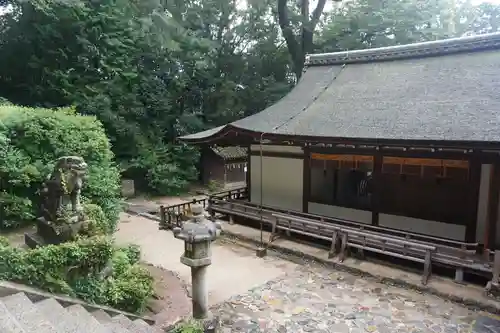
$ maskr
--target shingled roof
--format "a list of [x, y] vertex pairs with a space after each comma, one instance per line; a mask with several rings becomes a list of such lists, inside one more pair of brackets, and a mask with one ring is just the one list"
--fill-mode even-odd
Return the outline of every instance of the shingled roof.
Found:
[[226, 160], [230, 160], [246, 158], [247, 156], [247, 148], [236, 146], [231, 146], [227, 147], [213, 147], [211, 148], [214, 153], [219, 156], [223, 159]]
[[500, 33], [482, 35], [383, 48], [324, 54], [310, 55], [306, 62], [306, 71], [294, 89], [278, 102], [259, 113], [223, 126], [180, 138], [187, 142], [209, 142], [239, 132], [258, 134], [262, 133], [289, 136], [323, 137], [348, 139], [479, 142], [500, 142]]

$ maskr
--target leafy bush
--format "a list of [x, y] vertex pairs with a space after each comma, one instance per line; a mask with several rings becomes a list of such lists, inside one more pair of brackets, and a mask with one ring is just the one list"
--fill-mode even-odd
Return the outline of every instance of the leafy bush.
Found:
[[153, 149], [142, 149], [139, 157], [134, 159], [129, 167], [138, 170], [147, 170], [143, 176], [147, 181], [149, 191], [157, 194], [168, 195], [174, 195], [179, 194], [186, 190], [191, 183], [196, 179], [197, 172], [196, 167], [199, 155], [196, 149], [191, 147], [185, 146], [167, 145], [165, 146], [156, 147]]
[[109, 219], [108, 219], [100, 206], [90, 203], [83, 203], [83, 212], [85, 217], [89, 222], [89, 224], [85, 234], [88, 236], [102, 235], [112, 233], [114, 230], [115, 225], [111, 223]]
[[208, 190], [210, 193], [214, 193], [223, 189], [223, 184], [220, 182], [216, 180], [210, 180], [207, 186]]
[[[39, 248], [26, 250], [7, 246], [4, 242], [0, 242], [0, 280], [8, 280], [33, 286], [54, 293], [64, 294], [82, 299], [86, 301], [114, 307], [121, 310], [132, 312], [139, 312], [143, 310], [148, 299], [153, 293], [153, 280], [148, 271], [135, 264], [131, 264], [128, 252], [114, 246], [112, 240], [106, 237], [92, 237], [57, 245], [51, 245]], [[108, 266], [111, 261], [113, 269], [111, 276], [103, 277], [102, 273]]]
[[174, 333], [203, 333], [204, 331], [202, 324], [200, 322], [193, 320], [192, 320], [185, 322], [181, 323], [174, 329]]
[[10, 228], [18, 226], [24, 221], [30, 221], [37, 213], [36, 208], [39, 201], [38, 192], [43, 182], [51, 172], [56, 159], [65, 155], [75, 155], [83, 157], [89, 166], [88, 177], [84, 185], [83, 194], [87, 202], [92, 202], [100, 207], [109, 221], [108, 231], [113, 231], [118, 219], [118, 214], [121, 209], [119, 195], [120, 191], [119, 178], [119, 173], [113, 162], [113, 157], [108, 139], [100, 122], [94, 117], [77, 115], [72, 108], [51, 109], [27, 108], [5, 104], [0, 106], [0, 200], [3, 212], [0, 228]]
[[131, 244], [121, 248], [121, 252], [122, 251], [126, 254], [130, 264], [135, 264], [139, 262], [141, 255], [141, 251], [140, 247], [134, 244]]
[[5, 247], [9, 246], [9, 241], [6, 237], [2, 236], [0, 236], [0, 247]]

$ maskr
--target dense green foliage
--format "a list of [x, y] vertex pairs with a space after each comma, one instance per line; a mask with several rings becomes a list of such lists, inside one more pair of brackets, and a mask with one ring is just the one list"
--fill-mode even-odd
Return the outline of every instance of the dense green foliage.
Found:
[[73, 108], [63, 108], [54, 110], [38, 108], [25, 108], [12, 105], [0, 105], [0, 199], [3, 210], [0, 228], [17, 227], [20, 223], [32, 220], [37, 213], [39, 191], [43, 182], [52, 171], [56, 158], [66, 155], [81, 155], [89, 165], [88, 175], [83, 192], [84, 201], [98, 205], [105, 215], [108, 231], [112, 231], [117, 220], [120, 207], [119, 196], [119, 172], [113, 164], [113, 154], [101, 123], [95, 117], [77, 115]]
[[284, 95], [301, 75], [306, 53], [345, 50], [400, 44], [469, 34], [497, 31], [500, 20], [500, 7], [492, 4], [472, 5], [469, 0], [454, 0], [452, 9], [449, 0], [417, 1], [413, 0], [379, 1], [375, 0], [331, 1], [247, 0], [245, 6], [237, 0], [157, 0], [137, 1], [115, 0], [91, 1], [3, 0], [0, 4], [9, 9], [0, 18], [0, 65], [0, 81], [0, 95], [16, 104], [29, 106], [56, 107], [74, 105], [79, 113], [94, 115], [102, 122], [111, 141], [113, 150], [124, 174], [144, 183], [145, 189], [159, 193], [181, 192], [196, 176], [197, 150], [179, 144], [174, 139], [180, 135], [216, 126], [258, 112]]
[[[153, 281], [148, 271], [137, 265], [137, 248], [117, 248], [109, 238], [97, 236], [59, 245], [52, 245], [29, 250], [9, 247], [5, 239], [0, 239], [0, 280], [8, 280], [33, 286], [54, 293], [67, 295], [80, 298], [86, 301], [109, 306], [129, 312], [139, 312], [145, 309], [146, 302], [153, 292]], [[107, 267], [113, 267], [112, 271], [109, 276], [102, 276], [102, 272]]]

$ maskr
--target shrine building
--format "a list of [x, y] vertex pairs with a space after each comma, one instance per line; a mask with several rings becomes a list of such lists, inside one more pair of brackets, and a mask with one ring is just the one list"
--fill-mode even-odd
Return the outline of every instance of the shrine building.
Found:
[[305, 70], [295, 88], [275, 104], [256, 114], [222, 126], [180, 138], [185, 143], [210, 146], [241, 146], [248, 148], [247, 198], [241, 199], [260, 206], [283, 211], [302, 213], [376, 226], [384, 230], [399, 230], [441, 239], [480, 244], [485, 249], [497, 249], [500, 245], [500, 33], [482, 35], [374, 49], [308, 55]]

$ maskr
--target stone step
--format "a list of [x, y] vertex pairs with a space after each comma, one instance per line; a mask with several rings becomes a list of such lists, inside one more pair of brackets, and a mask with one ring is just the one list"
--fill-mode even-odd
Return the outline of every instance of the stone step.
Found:
[[86, 333], [86, 329], [82, 327], [74, 316], [71, 316], [61, 304], [52, 298], [50, 298], [34, 303], [37, 307], [43, 314], [52, 324], [57, 330], [57, 332], [85, 333]]
[[82, 305], [76, 304], [77, 305], [72, 305], [65, 309], [70, 313], [70, 315], [77, 319], [79, 329], [85, 329], [85, 333], [110, 333], [110, 330], [104, 326], [100, 324], [98, 320], [89, 313]]
[[103, 325], [112, 333], [137, 333], [134, 331], [130, 331], [126, 328], [120, 323], [115, 321], [111, 321], [104, 324]]
[[131, 321], [133, 320], [131, 320], [125, 316], [120, 314], [121, 315], [114, 316], [112, 319], [113, 322], [117, 322], [118, 323], [128, 330], [128, 331], [136, 333], [157, 333], [158, 331], [153, 327], [149, 325], [142, 320], [138, 321], [138, 320]]
[[100, 309], [92, 312], [91, 311], [92, 316], [98, 320], [101, 324], [111, 322], [111, 316], [103, 310], [101, 309]]
[[0, 304], [0, 332], [5, 333], [26, 333], [22, 328], [19, 323], [10, 313], [5, 305], [1, 301]]
[[150, 325], [145, 321], [141, 319], [131, 320], [122, 314], [111, 317], [107, 312], [101, 309], [90, 312], [82, 305], [76, 304], [66, 307], [53, 298], [46, 298], [39, 301], [35, 297], [33, 303], [25, 293], [16, 293], [0, 297], [0, 333], [164, 333], [164, 331]]
[[164, 331], [160, 329], [150, 325], [143, 320], [141, 319], [137, 319], [132, 322], [137, 326], [135, 327], [142, 327], [144, 330], [139, 332], [150, 333], [164, 333]]
[[1, 301], [5, 306], [12, 317], [16, 319], [22, 329], [27, 333], [53, 333], [58, 331], [55, 328], [38, 309], [28, 298], [24, 293], [18, 293], [13, 295], [7, 296], [2, 298]]

